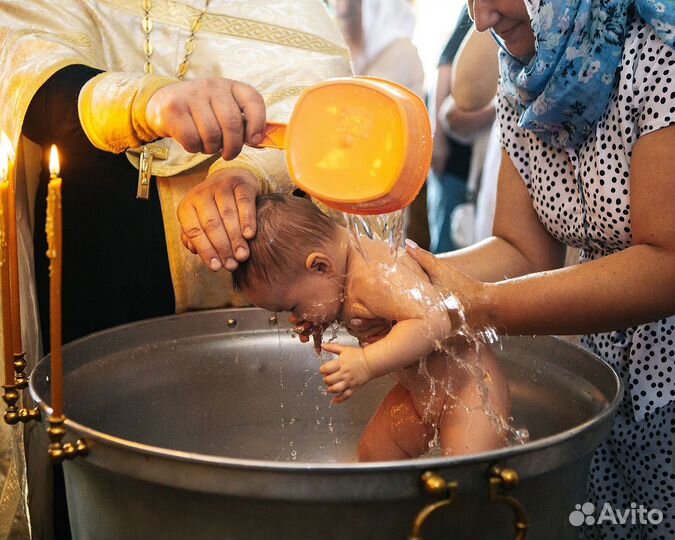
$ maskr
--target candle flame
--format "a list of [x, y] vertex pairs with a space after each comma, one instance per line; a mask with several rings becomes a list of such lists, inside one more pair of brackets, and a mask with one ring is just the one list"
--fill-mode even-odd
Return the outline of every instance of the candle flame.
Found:
[[56, 145], [52, 143], [50, 154], [49, 170], [52, 177], [59, 176], [60, 172], [60, 168], [58, 151]]
[[4, 131], [0, 133], [0, 146], [2, 149], [2, 155], [6, 156], [6, 160], [11, 162], [14, 158], [14, 150], [10, 140]]

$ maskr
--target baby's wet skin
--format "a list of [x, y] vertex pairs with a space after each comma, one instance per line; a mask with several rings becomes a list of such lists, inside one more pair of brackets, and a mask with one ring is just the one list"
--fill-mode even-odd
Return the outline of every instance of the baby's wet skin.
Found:
[[396, 324], [396, 321], [389, 322], [383, 319], [373, 319], [351, 318], [347, 324], [347, 330], [350, 334], [358, 339], [360, 345], [364, 346], [372, 344], [384, 338], [390, 332], [392, 327]]

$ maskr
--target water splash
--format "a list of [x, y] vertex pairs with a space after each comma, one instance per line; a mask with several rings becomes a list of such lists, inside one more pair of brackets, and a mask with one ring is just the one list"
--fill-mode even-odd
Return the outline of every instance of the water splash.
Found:
[[367, 251], [362, 246], [361, 239], [366, 238], [372, 240], [378, 240], [387, 243], [389, 246], [391, 254], [395, 257], [403, 243], [404, 210], [399, 210], [388, 214], [367, 216], [350, 214], [344, 214], [344, 218], [346, 222], [352, 244], [367, 261], [370, 261]]

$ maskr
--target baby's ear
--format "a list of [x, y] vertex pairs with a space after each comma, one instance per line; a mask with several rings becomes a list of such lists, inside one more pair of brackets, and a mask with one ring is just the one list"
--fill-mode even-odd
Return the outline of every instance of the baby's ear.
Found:
[[330, 274], [334, 272], [334, 264], [331, 258], [326, 255], [326, 254], [318, 252], [312, 252], [306, 259], [305, 266], [307, 271], [311, 273], [315, 272], [319, 274]]

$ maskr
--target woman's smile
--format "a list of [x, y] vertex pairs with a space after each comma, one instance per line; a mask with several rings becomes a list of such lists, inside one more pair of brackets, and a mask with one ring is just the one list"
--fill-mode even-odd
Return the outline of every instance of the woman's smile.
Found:
[[522, 21], [515, 24], [504, 30], [500, 30], [494, 29], [495, 33], [506, 42], [510, 40], [516, 34], [518, 30], [522, 24]]

